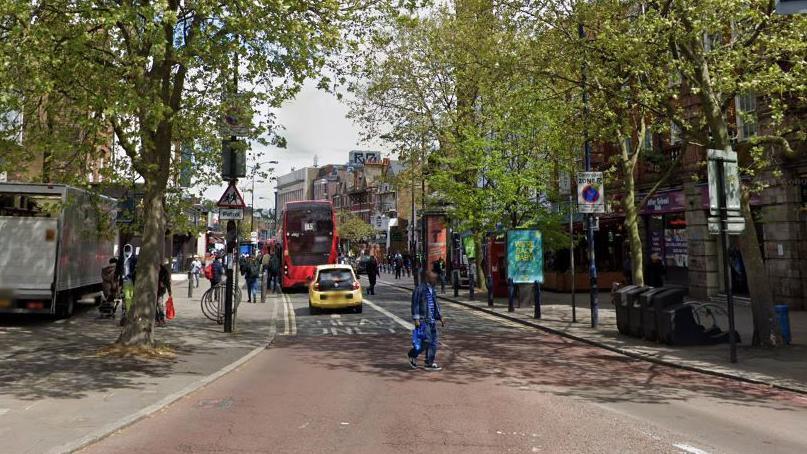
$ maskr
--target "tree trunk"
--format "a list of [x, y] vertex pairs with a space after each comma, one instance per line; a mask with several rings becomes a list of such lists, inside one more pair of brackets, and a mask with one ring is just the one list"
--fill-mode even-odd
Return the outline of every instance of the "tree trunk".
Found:
[[126, 322], [116, 343], [128, 346], [151, 346], [153, 342], [153, 331], [156, 309], [158, 281], [158, 272], [164, 239], [164, 213], [163, 200], [164, 188], [147, 179], [145, 184], [144, 205], [144, 227], [141, 250], [136, 267], [136, 279], [132, 309], [126, 315]]
[[623, 156], [623, 174], [625, 195], [624, 202], [626, 216], [625, 221], [626, 231], [629, 241], [631, 261], [632, 280], [634, 285], [644, 286], [643, 269], [643, 252], [641, 239], [638, 224], [638, 208], [635, 201], [635, 185], [634, 166], [632, 161]]
[[774, 304], [766, 268], [761, 253], [753, 218], [750, 207], [750, 194], [747, 188], [742, 189], [741, 210], [746, 223], [746, 228], [740, 236], [738, 241], [749, 285], [749, 290], [752, 303], [753, 329], [752, 346], [758, 346], [773, 347], [782, 343], [781, 335], [778, 325], [775, 321]]
[[475, 252], [476, 257], [474, 258], [475, 274], [476, 286], [483, 291], [487, 291], [486, 278], [487, 276], [482, 265], [486, 258], [487, 257], [482, 257], [483, 249], [482, 247], [485, 236], [484, 234], [474, 234]]

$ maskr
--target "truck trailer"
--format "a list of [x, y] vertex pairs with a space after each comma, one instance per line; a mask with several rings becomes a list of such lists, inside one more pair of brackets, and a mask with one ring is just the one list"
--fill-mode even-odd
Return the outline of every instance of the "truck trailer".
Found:
[[55, 184], [0, 183], [0, 313], [55, 315], [61, 317], [70, 317], [77, 302], [92, 299], [98, 301], [102, 285], [101, 270], [115, 254], [117, 231], [114, 225], [117, 205], [114, 199], [69, 186]]

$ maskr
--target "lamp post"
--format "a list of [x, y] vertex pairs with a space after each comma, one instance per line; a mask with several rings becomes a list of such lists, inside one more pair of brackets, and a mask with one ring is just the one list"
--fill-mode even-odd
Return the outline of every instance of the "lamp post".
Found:
[[[266, 164], [278, 164], [279, 162], [275, 160], [255, 163], [251, 172], [252, 185], [251, 196], [251, 206], [250, 213], [251, 211], [250, 232], [254, 231], [254, 215], [255, 185], [255, 176], [257, 172], [261, 165]], [[276, 180], [276, 177], [272, 177], [268, 180], [258, 182], [262, 183], [268, 181]], [[268, 171], [273, 171], [275, 168], [269, 168]]]

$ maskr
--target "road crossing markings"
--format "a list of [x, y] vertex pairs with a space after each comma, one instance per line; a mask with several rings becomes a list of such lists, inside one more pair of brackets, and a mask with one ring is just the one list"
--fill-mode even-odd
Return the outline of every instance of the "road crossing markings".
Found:
[[709, 454], [709, 452], [695, 447], [685, 443], [677, 443], [673, 445], [674, 447], [683, 451], [692, 454]]
[[337, 330], [335, 329], [337, 328], [331, 328], [331, 332], [333, 336], [337, 336], [338, 334]]
[[[405, 328], [405, 329], [410, 330], [414, 329], [414, 325], [412, 323], [405, 320], [399, 317], [385, 309], [370, 301], [364, 298], [364, 302], [372, 308], [386, 316]], [[390, 331], [394, 333], [394, 330], [390, 329]]]

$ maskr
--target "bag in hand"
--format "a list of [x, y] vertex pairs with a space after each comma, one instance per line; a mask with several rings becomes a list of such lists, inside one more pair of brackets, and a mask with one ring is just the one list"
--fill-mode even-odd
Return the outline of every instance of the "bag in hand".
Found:
[[175, 318], [176, 314], [173, 299], [170, 295], [166, 302], [166, 319], [171, 320]]

